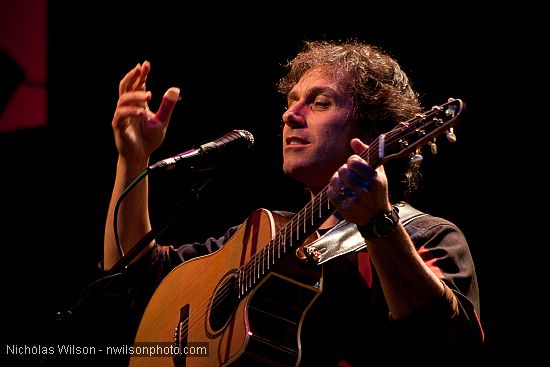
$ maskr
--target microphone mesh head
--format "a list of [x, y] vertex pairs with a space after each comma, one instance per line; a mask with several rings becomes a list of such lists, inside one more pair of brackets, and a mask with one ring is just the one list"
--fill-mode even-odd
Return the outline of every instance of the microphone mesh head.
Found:
[[235, 130], [238, 132], [248, 141], [248, 148], [252, 147], [254, 143], [254, 137], [249, 131], [243, 130]]
[[245, 151], [251, 148], [254, 142], [254, 138], [252, 134], [245, 130], [233, 130], [227, 133], [213, 141], [200, 146], [203, 156], [205, 153], [217, 155], [221, 153], [225, 153], [230, 151], [236, 153]]

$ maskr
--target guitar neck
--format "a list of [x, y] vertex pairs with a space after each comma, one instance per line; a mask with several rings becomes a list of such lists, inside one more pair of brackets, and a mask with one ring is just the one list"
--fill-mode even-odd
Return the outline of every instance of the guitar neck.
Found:
[[[375, 168], [393, 159], [406, 156], [422, 144], [428, 142], [435, 144], [435, 138], [445, 131], [450, 142], [456, 139], [451, 129], [458, 121], [457, 117], [463, 110], [463, 102], [459, 99], [449, 98], [447, 103], [433, 107], [429, 111], [419, 114], [407, 121], [401, 122], [393, 129], [379, 136], [370, 143], [368, 148], [359, 154], [371, 167]], [[304, 243], [335, 210], [328, 198], [329, 185], [327, 185], [303, 208], [291, 218], [281, 230], [274, 236], [270, 242], [257, 253], [244, 265], [239, 270], [237, 276], [239, 283], [240, 295], [246, 294], [287, 254]]]

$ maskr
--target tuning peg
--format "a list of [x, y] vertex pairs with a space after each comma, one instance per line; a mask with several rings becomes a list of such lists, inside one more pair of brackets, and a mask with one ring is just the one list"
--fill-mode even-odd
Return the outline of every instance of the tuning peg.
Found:
[[433, 155], [437, 154], [437, 145], [435, 141], [435, 138], [432, 142], [428, 142], [428, 143], [430, 147], [431, 154]]
[[449, 142], [453, 143], [456, 142], [457, 138], [453, 131], [453, 129], [452, 127], [445, 133], [447, 138]]
[[420, 148], [416, 148], [415, 153], [410, 156], [410, 160], [413, 162], [419, 162], [423, 160], [423, 157], [421, 153]]

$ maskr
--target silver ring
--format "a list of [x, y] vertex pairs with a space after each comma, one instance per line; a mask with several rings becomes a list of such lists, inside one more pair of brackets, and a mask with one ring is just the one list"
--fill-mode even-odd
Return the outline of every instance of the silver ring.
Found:
[[346, 191], [347, 187], [345, 186], [343, 186], [339, 188], [338, 195], [340, 198], [344, 198], [348, 195], [346, 195]]

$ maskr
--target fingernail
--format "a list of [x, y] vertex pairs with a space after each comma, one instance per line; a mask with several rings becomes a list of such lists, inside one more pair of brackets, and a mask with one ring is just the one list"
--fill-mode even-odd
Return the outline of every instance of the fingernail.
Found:
[[169, 88], [165, 94], [165, 97], [173, 101], [175, 101], [179, 100], [179, 97], [180, 89], [175, 87], [171, 87], [173, 88]]

